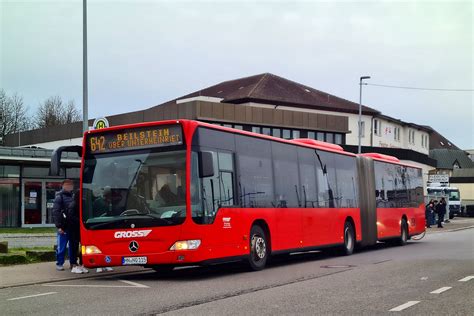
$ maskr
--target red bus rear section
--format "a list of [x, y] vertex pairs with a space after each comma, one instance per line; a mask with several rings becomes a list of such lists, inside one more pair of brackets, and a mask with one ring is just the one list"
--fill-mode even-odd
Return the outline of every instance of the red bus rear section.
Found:
[[[396, 158], [377, 154], [355, 155], [344, 151], [340, 146], [307, 139], [287, 140], [195, 121], [179, 120], [121, 126], [86, 132], [82, 148], [81, 203], [81, 242], [84, 263], [88, 268], [134, 264], [158, 268], [213, 263], [223, 261], [246, 260], [254, 271], [262, 269], [271, 255], [333, 247], [338, 247], [343, 254], [351, 255], [356, 245], [367, 246], [380, 241], [395, 241], [403, 245], [412, 236], [424, 232], [425, 226], [421, 169], [400, 163]], [[62, 152], [79, 148], [61, 147], [53, 153], [51, 170], [57, 170]]]

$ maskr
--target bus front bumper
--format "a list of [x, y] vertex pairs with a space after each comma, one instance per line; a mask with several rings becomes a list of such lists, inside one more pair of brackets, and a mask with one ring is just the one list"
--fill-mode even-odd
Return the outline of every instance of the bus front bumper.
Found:
[[114, 266], [126, 266], [130, 265], [147, 266], [164, 264], [169, 265], [191, 265], [191, 264], [203, 261], [202, 250], [187, 250], [185, 251], [169, 251], [161, 253], [125, 254], [105, 254], [107, 253], [97, 254], [83, 255], [83, 263], [86, 267], [91, 268]]

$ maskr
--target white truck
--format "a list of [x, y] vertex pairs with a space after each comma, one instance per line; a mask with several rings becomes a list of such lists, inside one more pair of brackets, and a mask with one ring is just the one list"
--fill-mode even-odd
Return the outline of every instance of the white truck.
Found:
[[451, 219], [455, 216], [461, 214], [461, 199], [459, 189], [454, 187], [446, 186], [427, 186], [428, 199], [434, 199], [438, 200], [444, 197], [447, 202], [447, 212], [444, 219]]

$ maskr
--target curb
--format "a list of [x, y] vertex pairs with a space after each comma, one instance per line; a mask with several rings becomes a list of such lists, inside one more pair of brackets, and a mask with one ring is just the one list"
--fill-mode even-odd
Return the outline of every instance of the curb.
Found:
[[60, 279], [48, 280], [32, 282], [28, 282], [22, 283], [3, 286], [0, 286], [0, 289], [3, 289], [19, 287], [44, 284], [55, 283], [66, 281], [78, 280], [94, 278], [94, 277], [105, 278], [107, 277], [120, 275], [141, 273], [152, 271], [152, 269], [145, 269], [141, 270], [124, 272], [115, 272], [104, 274], [100, 274], [95, 273], [86, 275], [88, 276], [75, 277], [71, 277]]
[[471, 225], [471, 226], [456, 228], [451, 229], [447, 230], [439, 231], [435, 231], [427, 233], [427, 235], [432, 234], [443, 233], [450, 232], [454, 232], [464, 230], [470, 229], [474, 228], [474, 225]]

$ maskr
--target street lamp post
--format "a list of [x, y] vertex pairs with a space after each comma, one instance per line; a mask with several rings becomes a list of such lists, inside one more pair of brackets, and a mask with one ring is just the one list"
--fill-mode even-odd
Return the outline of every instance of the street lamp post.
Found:
[[83, 132], [86, 132], [88, 129], [88, 86], [87, 75], [88, 77], [87, 70], [87, 0], [83, 0]]
[[361, 151], [361, 144], [362, 130], [361, 126], [362, 120], [361, 122], [362, 112], [362, 88], [363, 82], [361, 82], [365, 79], [369, 79], [372, 77], [368, 76], [364, 76], [360, 77], [360, 83], [359, 81], [360, 89], [359, 107], [359, 111], [358, 130], [358, 152], [360, 155]]

